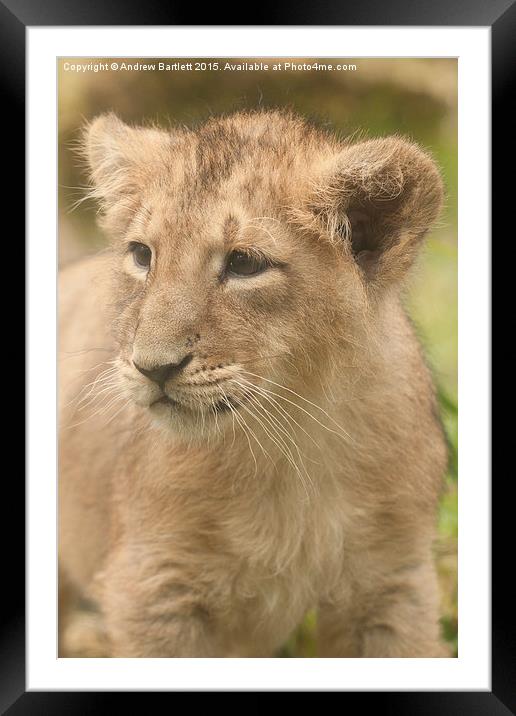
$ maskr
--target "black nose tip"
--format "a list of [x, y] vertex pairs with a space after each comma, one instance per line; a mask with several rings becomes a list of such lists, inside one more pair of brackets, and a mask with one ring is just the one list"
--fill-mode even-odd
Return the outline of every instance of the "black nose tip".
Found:
[[187, 354], [180, 362], [162, 365], [149, 369], [143, 368], [133, 361], [134, 367], [141, 373], [157, 384], [163, 389], [166, 382], [168, 380], [179, 373], [189, 364], [193, 357], [191, 354]]

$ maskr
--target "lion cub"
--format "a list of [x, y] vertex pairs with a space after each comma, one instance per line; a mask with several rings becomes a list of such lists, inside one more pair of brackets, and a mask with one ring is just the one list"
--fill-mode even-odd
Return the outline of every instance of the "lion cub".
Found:
[[61, 390], [60, 485], [61, 654], [66, 656], [66, 611], [85, 598], [97, 605], [103, 655], [115, 657], [206, 657], [274, 655], [309, 609], [317, 608], [320, 657], [427, 657], [439, 655], [438, 596], [432, 552], [437, 503], [447, 456], [431, 379], [400, 301], [402, 283], [441, 207], [443, 185], [433, 160], [416, 145], [397, 137], [345, 143], [286, 112], [256, 112], [211, 119], [195, 130], [129, 127], [112, 114], [99, 117], [85, 129], [83, 149], [110, 249], [62, 271], [60, 291]]

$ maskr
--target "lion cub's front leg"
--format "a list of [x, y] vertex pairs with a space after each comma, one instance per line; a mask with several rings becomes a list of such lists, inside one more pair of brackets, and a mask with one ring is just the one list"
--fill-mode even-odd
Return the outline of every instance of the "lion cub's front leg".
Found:
[[146, 554], [138, 547], [127, 545], [112, 556], [101, 578], [102, 584], [101, 606], [112, 657], [209, 657], [224, 656], [220, 638], [208, 606], [187, 565], [169, 554], [152, 552]]
[[319, 657], [367, 657], [371, 658], [394, 657], [442, 657], [447, 655], [439, 637], [438, 606], [438, 594], [434, 567], [430, 560], [424, 563], [416, 564], [410, 562], [389, 572], [382, 569], [364, 572], [359, 583], [354, 586], [351, 596], [348, 591], [340, 598], [336, 594], [332, 600], [320, 605], [318, 624], [319, 638]]

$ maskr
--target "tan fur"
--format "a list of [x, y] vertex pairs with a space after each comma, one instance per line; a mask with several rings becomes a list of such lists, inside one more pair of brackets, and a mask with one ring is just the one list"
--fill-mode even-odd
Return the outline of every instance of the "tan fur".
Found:
[[[60, 562], [66, 585], [97, 604], [103, 654], [117, 657], [188, 656], [267, 656], [275, 653], [310, 608], [318, 607], [319, 656], [409, 657], [442, 655], [438, 633], [437, 588], [432, 553], [437, 501], [447, 457], [432, 384], [416, 339], [399, 301], [402, 282], [440, 208], [443, 187], [434, 163], [422, 150], [398, 136], [355, 143], [341, 142], [290, 114], [260, 112], [210, 120], [195, 131], [128, 127], [111, 114], [97, 119], [85, 131], [84, 148], [110, 249], [63, 271], [59, 299], [61, 314]], [[278, 264], [251, 279], [229, 277], [223, 272], [227, 254], [235, 247], [261, 252]], [[166, 382], [166, 390], [182, 407], [154, 404], [160, 389], [133, 367], [133, 360], [147, 368], [180, 361], [187, 353], [193, 357], [182, 373]], [[155, 256], [148, 276], [141, 275], [127, 250], [130, 240], [150, 245]], [[77, 628], [73, 647], [61, 654], [77, 653]]]

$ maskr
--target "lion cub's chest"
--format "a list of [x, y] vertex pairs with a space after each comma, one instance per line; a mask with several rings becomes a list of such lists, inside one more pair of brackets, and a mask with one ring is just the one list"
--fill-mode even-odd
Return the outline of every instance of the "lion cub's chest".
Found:
[[231, 579], [231, 599], [234, 611], [234, 626], [236, 630], [254, 628], [259, 624], [261, 630], [270, 631], [270, 637], [285, 639], [303, 617], [341, 576], [345, 557], [344, 550], [347, 519], [344, 503], [320, 494], [317, 499], [301, 501], [284, 501], [276, 499], [264, 499], [250, 515], [243, 510], [241, 516], [226, 527], [226, 535], [230, 543], [236, 566]]
[[[297, 475], [276, 472], [267, 487], [259, 477], [237, 490], [216, 471], [196, 464], [195, 469], [176, 463], [165, 487], [150, 489], [149, 483], [134, 496], [132, 525], [146, 534], [141, 553], [144, 562], [150, 557], [149, 573], [151, 582], [167, 586], [167, 594], [176, 595], [178, 588], [195, 599], [201, 609], [219, 622], [228, 653], [243, 653], [250, 644], [260, 644], [268, 653], [280, 646], [304, 616], [342, 575], [346, 540], [350, 524], [346, 500], [338, 486], [323, 486], [309, 495], [295, 482]], [[201, 485], [201, 475], [208, 476]]]

